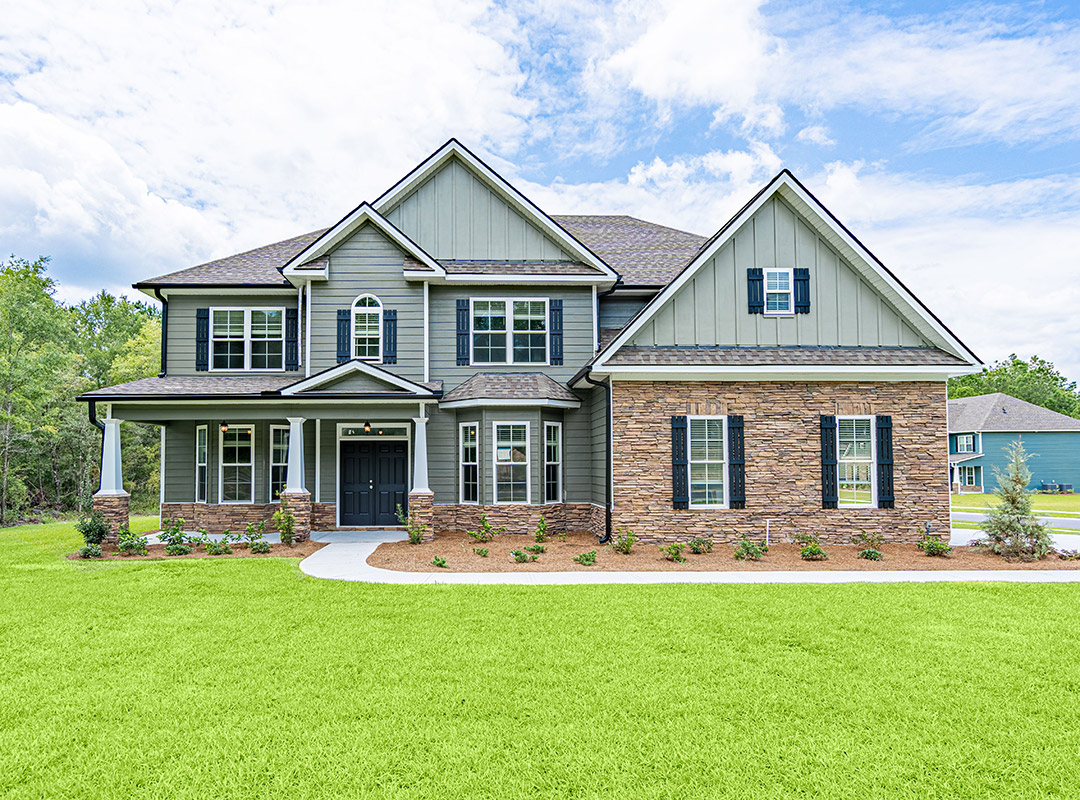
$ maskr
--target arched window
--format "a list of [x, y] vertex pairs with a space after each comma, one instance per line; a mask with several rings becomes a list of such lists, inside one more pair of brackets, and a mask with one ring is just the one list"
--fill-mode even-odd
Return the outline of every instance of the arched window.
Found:
[[378, 298], [373, 295], [367, 294], [357, 297], [352, 306], [352, 328], [353, 358], [377, 362], [381, 360], [382, 330], [382, 307]]

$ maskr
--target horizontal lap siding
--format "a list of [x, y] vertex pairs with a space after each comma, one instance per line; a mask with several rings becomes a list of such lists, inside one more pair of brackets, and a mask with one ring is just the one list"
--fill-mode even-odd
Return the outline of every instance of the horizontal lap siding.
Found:
[[563, 477], [565, 501], [570, 503], [589, 502], [593, 500], [593, 486], [592, 439], [591, 441], [592, 419], [591, 409], [588, 396], [580, 409], [566, 410], [563, 414]]
[[588, 406], [590, 417], [590, 428], [589, 435], [591, 450], [591, 461], [592, 465], [590, 482], [592, 502], [603, 505], [607, 503], [608, 465], [607, 443], [608, 437], [608, 400], [606, 388], [594, 388], [590, 393]]
[[962, 466], [983, 466], [983, 481], [987, 491], [992, 491], [997, 485], [994, 469], [1006, 472], [1009, 461], [1005, 448], [1019, 437], [1029, 457], [1027, 464], [1032, 476], [1030, 487], [1037, 488], [1044, 482], [1053, 482], [1073, 485], [1075, 491], [1080, 492], [1080, 431], [1072, 432], [986, 433], [982, 434], [983, 456], [962, 462]]
[[467, 412], [441, 411], [429, 406], [428, 437], [429, 485], [434, 493], [434, 503], [445, 504], [458, 502], [458, 457], [457, 452], [458, 420], [465, 421]]
[[599, 328], [604, 329], [616, 329], [621, 328], [643, 308], [651, 298], [639, 296], [629, 297], [616, 296], [601, 297], [598, 302], [599, 318]]

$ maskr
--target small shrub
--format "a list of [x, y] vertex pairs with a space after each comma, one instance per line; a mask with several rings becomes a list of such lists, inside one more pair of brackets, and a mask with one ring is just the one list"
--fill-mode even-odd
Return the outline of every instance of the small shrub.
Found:
[[659, 551], [663, 554], [665, 559], [671, 561], [678, 563], [683, 563], [687, 559], [681, 554], [685, 546], [683, 543], [668, 543], [670, 544], [658, 546]]
[[86, 544], [77, 551], [80, 557], [84, 559], [88, 559], [101, 558], [103, 554], [99, 544]]
[[267, 554], [271, 552], [271, 547], [270, 543], [260, 538], [259, 540], [253, 541], [249, 544], [250, 552], [254, 554]]
[[161, 529], [158, 534], [159, 541], [167, 547], [173, 545], [183, 545], [187, 544], [187, 537], [184, 531], [184, 519], [174, 519], [166, 526]]
[[[879, 533], [869, 533], [865, 531], [860, 532], [852, 537], [853, 544], [859, 546], [864, 550], [871, 550], [879, 551], [883, 543], [883, 536]], [[880, 559], [870, 559], [874, 561]]]
[[399, 503], [396, 507], [396, 516], [400, 524], [405, 526], [409, 542], [415, 545], [421, 544], [427, 534], [428, 526], [425, 524], [419, 523], [411, 510], [407, 516]]
[[1071, 561], [1076, 561], [1080, 560], [1080, 550], [1062, 550], [1057, 552], [1057, 556], [1060, 560]]
[[535, 541], [538, 543], [545, 543], [549, 536], [547, 523], [545, 518], [542, 514], [538, 521], [535, 531]]
[[224, 538], [219, 541], [208, 540], [206, 544], [206, 550], [208, 554], [216, 556], [219, 555], [232, 554], [233, 550], [228, 540]]
[[525, 546], [524, 549], [526, 551], [537, 554], [541, 554], [546, 552], [546, 546], [541, 544], [535, 544], [537, 545]]
[[489, 548], [472, 547], [472, 552], [483, 558], [487, 558], [489, 554]]
[[467, 531], [468, 536], [478, 543], [487, 543], [493, 540], [496, 535], [505, 533], [505, 526], [501, 526], [497, 528], [491, 525], [486, 514], [482, 514], [479, 529], [478, 531]]
[[748, 561], [759, 561], [768, 552], [768, 546], [763, 543], [751, 540], [743, 533], [740, 543], [735, 547], [734, 556], [737, 560]]
[[923, 538], [917, 543], [917, 547], [927, 556], [932, 557], [944, 557], [951, 553], [952, 547], [942, 541], [938, 535], [934, 534], [924, 534]]
[[800, 548], [800, 555], [803, 560], [814, 561], [828, 560], [828, 556], [826, 552], [816, 540], [811, 540]]
[[691, 551], [695, 554], [711, 553], [713, 549], [713, 540], [710, 538], [697, 537], [690, 540], [689, 545]]
[[434, 566], [438, 568], [447, 568], [447, 562], [445, 558], [440, 556], [437, 556], [432, 559], [430, 563]]
[[296, 521], [295, 516], [289, 508], [287, 498], [283, 493], [280, 497], [280, 507], [274, 511], [272, 519], [279, 533], [281, 542], [289, 547], [294, 546], [295, 525]]
[[126, 556], [135, 555], [146, 555], [148, 542], [146, 537], [133, 533], [129, 530], [127, 525], [123, 525], [118, 532], [118, 553]]
[[97, 511], [92, 511], [89, 517], [83, 518], [75, 523], [76, 530], [83, 536], [84, 542], [88, 545], [100, 545], [110, 532], [109, 526], [101, 512]]
[[870, 547], [860, 550], [857, 554], [857, 558], [875, 561], [879, 561], [883, 559], [883, 554], [875, 548]]
[[565, 543], [567, 538], [568, 533], [567, 531], [563, 531], [558, 534], [557, 534], [560, 541], [561, 542]]
[[209, 533], [206, 528], [200, 528], [196, 534], [188, 536], [185, 542], [193, 547], [204, 546], [210, 541]]
[[186, 544], [179, 542], [180, 543], [167, 544], [164, 549], [165, 554], [169, 556], [180, 556], [189, 555], [192, 551], [192, 547]]
[[538, 560], [538, 556], [535, 554], [526, 552], [523, 550], [512, 550], [511, 554], [514, 558], [515, 562], [520, 563], [532, 562]]
[[636, 541], [636, 536], [628, 527], [622, 527], [619, 534], [615, 536], [610, 545], [615, 552], [626, 555], [629, 555], [632, 551], [633, 546]]
[[238, 540], [242, 538], [244, 545], [251, 547], [257, 542], [263, 541], [264, 536], [265, 520], [261, 520], [257, 523], [247, 523], [246, 530], [242, 537], [238, 536]]
[[595, 564], [597, 556], [597, 550], [592, 550], [587, 552], [581, 553], [573, 558], [574, 561], [584, 566], [591, 566]]

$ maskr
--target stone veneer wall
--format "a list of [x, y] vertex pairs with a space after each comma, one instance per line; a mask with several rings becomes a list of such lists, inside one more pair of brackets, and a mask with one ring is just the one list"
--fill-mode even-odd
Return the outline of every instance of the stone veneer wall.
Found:
[[187, 530], [205, 529], [211, 533], [220, 533], [226, 530], [233, 532], [242, 532], [248, 523], [266, 522], [268, 531], [273, 529], [272, 515], [279, 507], [278, 503], [268, 504], [229, 504], [219, 505], [200, 503], [162, 503], [160, 509], [162, 525], [167, 526], [176, 519], [183, 519]]
[[[880, 533], [889, 541], [915, 541], [922, 535], [926, 521], [947, 539], [950, 529], [950, 510], [945, 382], [769, 382], [747, 383], [709, 382], [614, 382], [614, 498], [613, 529], [626, 525], [644, 541], [678, 541], [701, 535], [720, 541], [734, 541], [743, 533], [762, 538], [767, 519], [772, 519], [771, 534], [779, 542], [799, 533], [815, 533], [826, 543], [850, 543], [850, 536], [862, 530]], [[677, 510], [672, 507], [671, 416], [685, 414], [742, 414], [745, 420], [746, 509]], [[820, 415], [889, 414], [893, 425], [895, 509], [821, 509]]]
[[109, 528], [109, 532], [105, 537], [104, 542], [114, 544], [118, 542], [120, 528], [126, 528], [129, 524], [129, 515], [130, 495], [126, 492], [114, 495], [95, 494], [92, 499], [92, 509], [103, 516]]
[[481, 515], [486, 514], [490, 523], [495, 526], [506, 526], [508, 533], [532, 534], [541, 515], [545, 517], [551, 533], [574, 532], [585, 532], [599, 536], [604, 532], [605, 522], [604, 508], [587, 503], [570, 503], [566, 504], [531, 505], [513, 504], [484, 506], [467, 504], [434, 505], [435, 533], [459, 532], [476, 529], [480, 523]]

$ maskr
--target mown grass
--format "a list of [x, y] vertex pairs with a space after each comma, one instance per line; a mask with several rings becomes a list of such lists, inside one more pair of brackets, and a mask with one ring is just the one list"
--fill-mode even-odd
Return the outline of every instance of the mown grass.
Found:
[[345, 797], [892, 798], [1076, 797], [1080, 779], [1080, 627], [1076, 623], [1080, 587], [1065, 585], [619, 586], [550, 587], [374, 586], [307, 580], [289, 558], [86, 563], [61, 559], [78, 544], [68, 525], [0, 531], [0, 797], [327, 798]]
[[[1063, 495], [1041, 494], [1034, 494], [1032, 498], [1032, 507], [1036, 512], [1050, 515], [1073, 516], [1080, 515], [1080, 494]], [[978, 511], [997, 505], [999, 501], [996, 495], [989, 493], [982, 494], [970, 494], [952, 495], [952, 509]]]

